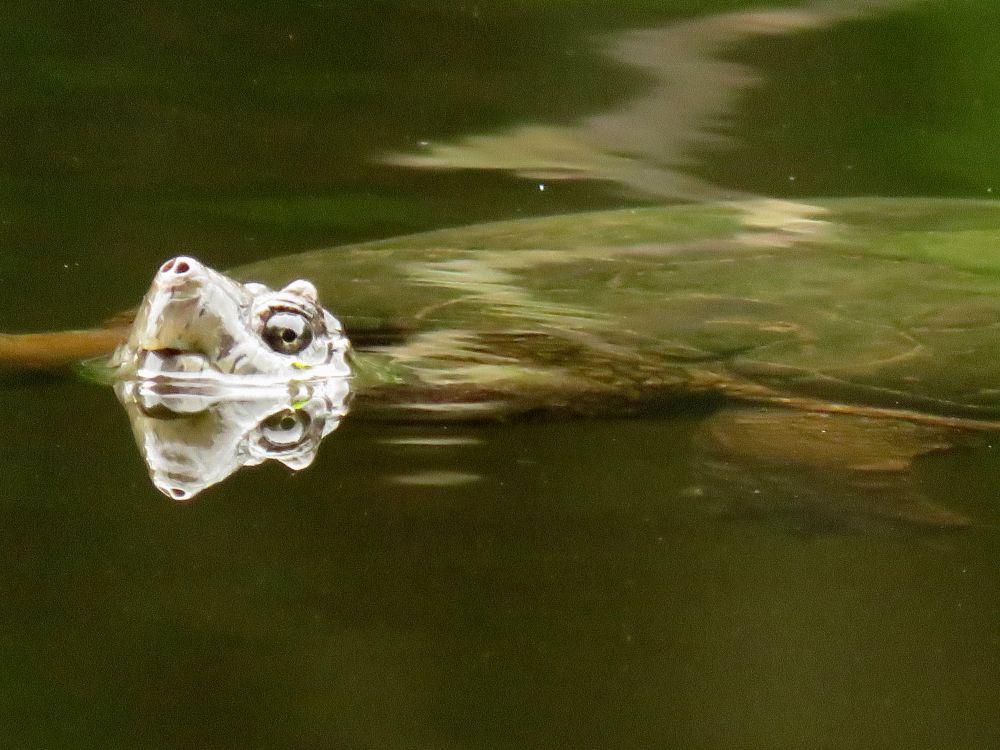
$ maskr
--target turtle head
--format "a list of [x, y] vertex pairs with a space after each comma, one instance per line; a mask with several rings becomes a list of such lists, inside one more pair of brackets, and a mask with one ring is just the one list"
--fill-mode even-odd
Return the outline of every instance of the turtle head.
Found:
[[319, 304], [315, 287], [309, 282], [297, 279], [278, 291], [257, 283], [241, 283], [211, 269], [191, 257], [180, 256], [161, 265], [139, 309], [128, 339], [117, 349], [110, 362], [121, 378], [175, 377], [181, 379], [211, 379], [223, 376], [245, 376], [248, 380], [271, 382], [349, 374], [346, 358], [349, 344], [338, 321]]

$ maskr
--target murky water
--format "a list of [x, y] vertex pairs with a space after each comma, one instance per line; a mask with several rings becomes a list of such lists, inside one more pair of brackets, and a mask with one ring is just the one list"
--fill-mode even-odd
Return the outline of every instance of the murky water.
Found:
[[[709, 415], [699, 408], [656, 419], [422, 426], [345, 421], [301, 474], [271, 464], [243, 471], [186, 505], [174, 505], [151, 487], [124, 415], [110, 389], [54, 378], [7, 378], [0, 391], [0, 486], [3, 613], [0, 617], [0, 744], [21, 747], [762, 747], [991, 747], [998, 742], [1000, 457], [989, 441], [918, 459], [907, 490], [970, 521], [969, 527], [940, 531], [837, 501], [836, 479], [795, 475], [795, 503], [774, 484], [760, 500], [752, 464], [719, 487], [701, 436]], [[1000, 185], [995, 143], [997, 41], [987, 33], [997, 12], [990, 2], [774, 3], [649, 1], [624, 3], [340, 4], [127, 6], [40, 2], [0, 8], [0, 219], [0, 317], [5, 331], [84, 326], [136, 303], [161, 259], [185, 251], [223, 268], [315, 247], [491, 219], [725, 196], [911, 195], [989, 198]]]

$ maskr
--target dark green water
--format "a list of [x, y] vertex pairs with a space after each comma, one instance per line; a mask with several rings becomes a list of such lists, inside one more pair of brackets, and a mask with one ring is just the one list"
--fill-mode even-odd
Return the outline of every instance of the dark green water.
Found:
[[[967, 530], [940, 532], [888, 522], [763, 506], [733, 513], [691, 491], [705, 482], [696, 413], [667, 419], [434, 427], [345, 422], [300, 475], [269, 465], [244, 471], [185, 506], [173, 505], [152, 488], [112, 392], [69, 380], [6, 380], [0, 393], [1, 522], [0, 745], [29, 748], [184, 747], [483, 748], [988, 748], [1000, 742], [999, 458], [989, 446], [921, 459], [913, 474], [920, 493], [972, 520]], [[991, 196], [1000, 186], [996, 138], [1000, 96], [992, 2], [891, 3], [881, 13], [855, 13], [868, 4], [796, 4], [799, 14], [752, 15], [765, 4], [744, 2], [521, 2], [509, 3], [181, 3], [144, 6], [78, 3], [13, 3], [0, 8], [0, 318], [6, 331], [86, 325], [137, 302], [158, 262], [184, 251], [222, 268], [305, 249], [453, 224], [725, 194]], [[597, 180], [518, 176], [513, 168], [534, 141], [465, 156], [510, 169], [446, 171], [438, 147], [487, 133], [503, 140], [527, 124], [581, 136], [598, 156], [625, 152], [658, 168], [653, 178], [592, 168]], [[660, 54], [679, 64], [664, 77], [600, 54], [636, 28], [665, 28]], [[651, 107], [639, 122], [672, 125], [653, 146], [620, 122], [594, 135], [581, 126], [587, 116], [626, 112], [645, 96]], [[389, 154], [438, 156], [433, 169], [386, 163]], [[413, 484], [431, 476], [462, 482]]]

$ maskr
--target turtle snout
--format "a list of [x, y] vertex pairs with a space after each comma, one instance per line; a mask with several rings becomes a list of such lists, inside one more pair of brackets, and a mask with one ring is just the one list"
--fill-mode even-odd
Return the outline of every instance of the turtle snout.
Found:
[[197, 490], [191, 490], [181, 486], [174, 486], [163, 480], [156, 479], [153, 484], [166, 496], [178, 502], [183, 502], [192, 498], [197, 492]]
[[179, 256], [165, 262], [159, 270], [159, 275], [165, 279], [180, 279], [195, 276], [204, 269], [203, 265], [195, 259], [187, 256]]
[[165, 262], [160, 268], [154, 280], [153, 288], [175, 295], [180, 294], [184, 296], [195, 293], [207, 282], [210, 271], [200, 262], [188, 256], [179, 256]]

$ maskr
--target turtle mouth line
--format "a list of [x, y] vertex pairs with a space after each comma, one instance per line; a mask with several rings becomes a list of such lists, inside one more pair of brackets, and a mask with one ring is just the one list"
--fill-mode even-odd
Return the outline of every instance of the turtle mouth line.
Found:
[[148, 348], [142, 347], [137, 350], [137, 363], [140, 375], [144, 377], [189, 377], [199, 374], [205, 374], [213, 369], [207, 357], [199, 352], [173, 347], [160, 347]]

